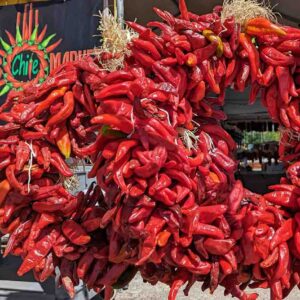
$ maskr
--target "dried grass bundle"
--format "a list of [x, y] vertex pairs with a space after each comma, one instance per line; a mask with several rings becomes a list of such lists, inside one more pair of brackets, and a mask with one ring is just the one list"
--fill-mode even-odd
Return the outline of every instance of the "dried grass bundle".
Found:
[[[102, 44], [100, 48], [96, 48], [95, 53], [98, 57], [103, 69], [110, 71], [114, 71], [123, 67], [124, 65], [124, 60], [126, 56], [130, 55], [130, 51], [128, 48], [128, 44], [133, 38], [137, 36], [137, 33], [136, 33], [121, 22], [119, 22], [115, 16], [113, 16], [109, 9], [99, 13], [99, 17], [100, 19], [98, 29], [100, 33], [101, 39]], [[111, 54], [113, 58], [106, 60], [101, 60], [102, 55], [107, 53]]]
[[79, 190], [80, 184], [79, 178], [76, 174], [76, 173], [79, 169], [79, 166], [80, 160], [76, 159], [73, 159], [69, 165], [70, 168], [74, 175], [70, 177], [65, 177], [60, 174], [59, 182], [57, 183], [60, 183], [71, 193], [77, 192], [78, 188]]
[[223, 9], [221, 15], [221, 19], [223, 23], [227, 18], [234, 16], [236, 22], [244, 26], [247, 20], [258, 17], [263, 17], [268, 19], [273, 22], [276, 22], [276, 15], [273, 11], [268, 1], [247, 0], [224, 0], [223, 5]]

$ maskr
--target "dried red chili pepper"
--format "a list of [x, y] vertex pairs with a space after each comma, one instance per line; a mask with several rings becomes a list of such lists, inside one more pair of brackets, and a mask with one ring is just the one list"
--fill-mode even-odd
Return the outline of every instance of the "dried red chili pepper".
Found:
[[277, 66], [275, 70], [278, 81], [279, 87], [279, 92], [283, 102], [287, 105], [290, 101], [289, 92], [289, 87], [290, 73], [289, 69], [285, 67]]
[[273, 47], [265, 47], [261, 50], [260, 55], [262, 57], [263, 61], [269, 65], [278, 66], [290, 66], [294, 64], [295, 62], [294, 58], [293, 56], [289, 56], [284, 54], [275, 48]]
[[259, 72], [260, 65], [259, 62], [259, 55], [256, 49], [249, 36], [243, 33], [241, 33], [239, 39], [240, 37], [240, 42], [244, 49], [247, 51], [249, 59], [250, 67], [251, 67], [250, 70], [252, 83], [257, 79]]
[[216, 255], [224, 255], [229, 252], [234, 245], [236, 241], [232, 239], [217, 239], [207, 238], [204, 242], [204, 248], [210, 253]]
[[284, 222], [280, 228], [276, 231], [274, 236], [271, 241], [270, 245], [270, 249], [272, 250], [277, 246], [282, 243], [287, 241], [293, 236], [294, 228], [295, 224], [293, 219], [288, 219], [288, 220]]
[[40, 115], [43, 112], [47, 110], [50, 106], [52, 104], [57, 100], [63, 97], [67, 90], [67, 88], [66, 87], [62, 87], [58, 89], [53, 91], [52, 91], [46, 99], [38, 103], [37, 107], [35, 109], [34, 114], [36, 117]]
[[60, 173], [61, 174], [66, 177], [70, 177], [73, 176], [73, 172], [71, 171], [69, 167], [62, 158], [59, 153], [51, 153], [50, 163], [57, 169]]
[[131, 122], [126, 118], [121, 116], [117, 117], [113, 115], [107, 114], [103, 114], [92, 118], [91, 123], [94, 124], [105, 124], [110, 126], [115, 127], [119, 130], [128, 134], [132, 132], [133, 128], [133, 126]]
[[89, 235], [88, 236], [81, 226], [74, 221], [72, 220], [66, 220], [63, 224], [62, 226], [62, 230], [64, 234], [70, 241], [76, 245], [83, 245], [89, 243], [89, 242], [91, 238]]
[[64, 94], [64, 105], [60, 112], [53, 116], [49, 119], [46, 125], [48, 128], [63, 122], [64, 121], [72, 114], [74, 107], [74, 97], [72, 92], [70, 91], [69, 91]]
[[32, 269], [39, 263], [40, 263], [43, 258], [47, 256], [52, 247], [59, 235], [59, 233], [55, 228], [50, 231], [49, 230], [45, 232], [38, 242], [37, 242], [34, 250], [29, 251], [20, 267], [17, 272], [19, 276], [21, 276], [26, 273]]
[[270, 35], [274, 34], [275, 35], [281, 36], [285, 36], [286, 34], [285, 30], [282, 28], [272, 23], [267, 19], [263, 17], [257, 17], [252, 19], [251, 19], [246, 22], [246, 30], [247, 34], [255, 36]]

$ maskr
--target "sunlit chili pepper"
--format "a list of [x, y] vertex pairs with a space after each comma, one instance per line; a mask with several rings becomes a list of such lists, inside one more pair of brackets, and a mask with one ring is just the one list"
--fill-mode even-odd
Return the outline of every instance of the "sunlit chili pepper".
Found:
[[63, 97], [67, 90], [67, 88], [66, 87], [62, 87], [58, 89], [51, 92], [47, 98], [41, 102], [39, 102], [34, 112], [34, 116], [38, 116], [43, 112], [49, 108], [51, 104], [52, 104], [58, 99]]
[[89, 235], [87, 235], [80, 225], [75, 222], [72, 220], [67, 220], [63, 223], [62, 228], [62, 230], [64, 234], [70, 241], [76, 245], [82, 245], [87, 244], [90, 240], [91, 239]]
[[247, 34], [257, 36], [268, 35], [272, 35], [272, 34], [280, 36], [282, 36], [286, 35], [286, 33], [284, 29], [272, 23], [267, 19], [263, 17], [256, 17], [258, 18], [254, 18], [247, 21], [245, 26]]
[[102, 114], [91, 119], [91, 123], [94, 124], [104, 124], [109, 125], [113, 127], [115, 127], [123, 132], [127, 133], [128, 134], [132, 132], [133, 128], [131, 121], [126, 118], [121, 116], [117, 117], [113, 115], [107, 114]]
[[73, 94], [71, 91], [64, 93], [64, 105], [62, 109], [55, 115], [50, 118], [47, 123], [46, 127], [48, 127], [48, 128], [63, 122], [64, 121], [72, 114], [74, 107], [74, 99]]
[[18, 275], [21, 276], [26, 273], [32, 269], [45, 257], [46, 257], [54, 244], [59, 235], [59, 232], [55, 229], [53, 229], [53, 230], [49, 232], [44, 234], [41, 239], [37, 242], [35, 250], [31, 250], [27, 255], [18, 270]]

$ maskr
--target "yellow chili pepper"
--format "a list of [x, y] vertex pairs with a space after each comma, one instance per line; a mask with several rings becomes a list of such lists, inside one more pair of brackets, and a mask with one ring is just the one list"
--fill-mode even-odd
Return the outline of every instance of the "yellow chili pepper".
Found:
[[223, 55], [224, 49], [223, 43], [220, 37], [216, 35], [215, 34], [213, 31], [209, 30], [203, 30], [202, 35], [207, 38], [211, 43], [216, 43], [217, 45], [216, 55], [219, 57], [221, 57]]

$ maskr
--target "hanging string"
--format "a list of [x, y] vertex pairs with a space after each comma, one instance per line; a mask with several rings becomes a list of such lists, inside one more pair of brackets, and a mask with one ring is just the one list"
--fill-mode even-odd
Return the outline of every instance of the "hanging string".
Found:
[[32, 144], [32, 140], [31, 140], [29, 145], [26, 141], [25, 144], [29, 147], [30, 151], [30, 156], [28, 172], [28, 181], [27, 185], [28, 189], [28, 193], [30, 193], [31, 174], [31, 172], [33, 164], [33, 160], [36, 156], [35, 152], [34, 152]]

